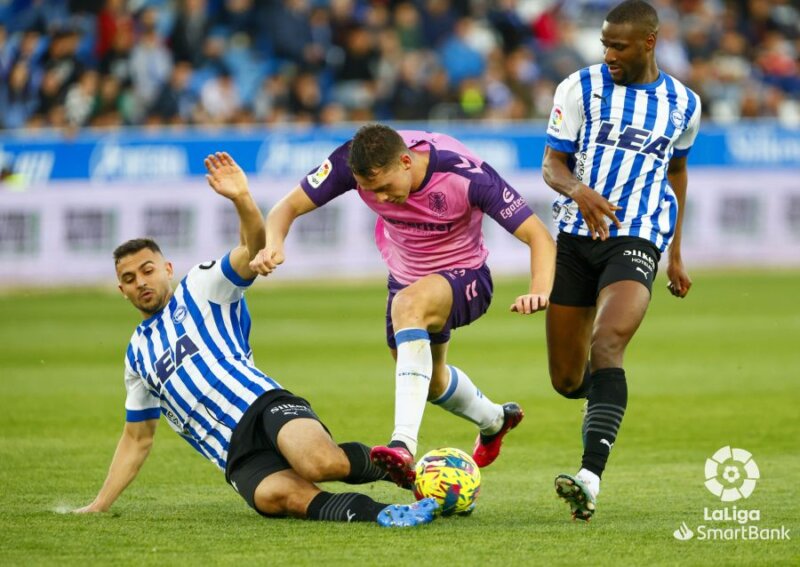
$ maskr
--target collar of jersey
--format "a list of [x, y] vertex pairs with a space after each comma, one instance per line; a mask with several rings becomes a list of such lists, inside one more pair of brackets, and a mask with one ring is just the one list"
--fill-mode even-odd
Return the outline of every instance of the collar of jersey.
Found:
[[174, 290], [172, 296], [170, 300], [167, 305], [146, 319], [143, 320], [140, 324], [141, 327], [147, 327], [151, 323], [161, 316], [168, 307], [173, 307], [177, 300], [175, 299]]
[[[636, 84], [618, 85], [637, 90], [645, 90], [652, 89], [659, 86], [665, 79], [664, 73], [660, 70], [658, 77], [655, 81], [648, 83]], [[604, 78], [608, 81], [614, 83], [606, 64], [602, 64], [602, 71]]]
[[[426, 174], [418, 190], [412, 193], [420, 193], [425, 190], [427, 185], [431, 178], [433, 173], [437, 170], [438, 164], [438, 153], [435, 147], [429, 142], [427, 142], [429, 149], [429, 162], [427, 167]], [[420, 144], [415, 144], [415, 147]]]

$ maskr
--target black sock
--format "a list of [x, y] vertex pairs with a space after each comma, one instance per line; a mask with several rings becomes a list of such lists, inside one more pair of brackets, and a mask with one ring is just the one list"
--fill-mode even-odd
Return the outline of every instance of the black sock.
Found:
[[588, 406], [585, 421], [584, 450], [582, 462], [582, 467], [596, 474], [601, 477], [605, 467], [611, 448], [615, 442], [627, 405], [627, 386], [624, 369], [620, 368], [603, 368], [595, 371], [592, 375], [592, 386], [588, 396]]
[[387, 479], [388, 475], [385, 471], [372, 464], [369, 456], [370, 448], [362, 443], [354, 442], [338, 444], [343, 450], [350, 463], [350, 473], [343, 481], [349, 484], [362, 484]]
[[323, 521], [358, 522], [373, 522], [377, 520], [378, 514], [389, 505], [378, 503], [367, 496], [359, 493], [335, 493], [321, 492], [310, 501], [307, 511], [307, 519]]
[[587, 397], [591, 387], [592, 381], [592, 375], [589, 368], [589, 364], [587, 363], [584, 374], [582, 383], [576, 390], [562, 395], [569, 399], [581, 399]]

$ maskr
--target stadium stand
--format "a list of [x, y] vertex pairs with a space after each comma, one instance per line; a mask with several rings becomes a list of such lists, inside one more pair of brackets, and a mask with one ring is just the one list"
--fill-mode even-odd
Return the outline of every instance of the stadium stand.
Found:
[[[329, 0], [0, 0], [0, 129], [53, 127], [71, 129], [133, 125], [236, 124], [335, 124], [348, 120], [521, 120], [547, 117], [556, 84], [571, 72], [602, 57], [597, 28], [612, 2], [605, 0]], [[734, 122], [740, 118], [771, 117], [791, 126], [800, 123], [800, 9], [794, 0], [654, 0], [662, 21], [658, 50], [659, 64], [698, 92], [705, 100], [704, 111], [717, 122]]]

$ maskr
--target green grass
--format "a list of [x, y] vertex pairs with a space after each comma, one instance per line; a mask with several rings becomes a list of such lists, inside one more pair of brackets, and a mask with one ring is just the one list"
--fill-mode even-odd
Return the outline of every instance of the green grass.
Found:
[[[527, 418], [508, 440], [501, 459], [484, 473], [483, 494], [472, 518], [445, 518], [418, 530], [384, 530], [375, 526], [313, 523], [296, 520], [265, 520], [249, 510], [213, 467], [162, 424], [151, 456], [139, 477], [107, 515], [83, 516], [57, 513], [90, 502], [102, 482], [124, 421], [123, 351], [138, 318], [128, 303], [109, 290], [15, 292], [0, 297], [0, 565], [43, 564], [187, 565], [192, 564], [437, 564], [494, 565], [798, 564], [800, 451], [797, 403], [800, 386], [798, 272], [698, 272], [691, 296], [681, 302], [667, 295], [662, 275], [649, 314], [628, 352], [629, 410], [605, 477], [597, 515], [589, 525], [569, 522], [567, 507], [555, 499], [551, 481], [558, 472], [575, 472], [580, 456], [581, 403], [562, 399], [551, 390], [547, 377], [542, 316], [523, 318], [504, 311], [525, 282], [498, 281], [494, 306], [480, 322], [455, 333], [449, 359], [466, 370], [485, 393], [497, 401], [517, 400], [526, 408]], [[263, 284], [248, 295], [254, 322], [251, 340], [258, 365], [285, 386], [307, 397], [339, 441], [357, 439], [372, 444], [385, 442], [392, 426], [393, 366], [382, 339], [385, 291], [381, 282], [325, 287]], [[676, 541], [671, 534], [684, 520], [691, 528], [703, 523], [703, 508], [722, 506], [703, 486], [705, 459], [724, 444], [751, 450], [763, 476], [752, 496], [737, 507], [761, 510], [761, 527], [789, 526], [794, 540], [786, 542], [720, 541]], [[470, 425], [429, 406], [421, 434], [420, 450], [449, 445], [470, 449], [475, 433]], [[384, 501], [406, 501], [406, 494], [384, 483], [363, 487], [371, 496]]]

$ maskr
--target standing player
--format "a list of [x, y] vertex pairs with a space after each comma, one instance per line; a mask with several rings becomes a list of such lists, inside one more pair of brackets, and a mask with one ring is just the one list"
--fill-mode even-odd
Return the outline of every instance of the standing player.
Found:
[[687, 185], [686, 157], [699, 129], [701, 110], [699, 96], [657, 67], [654, 55], [659, 21], [654, 7], [640, 0], [628, 0], [613, 8], [606, 17], [601, 34], [606, 63], [582, 69], [564, 80], [556, 90], [543, 165], [544, 180], [560, 194], [553, 207], [559, 230], [556, 277], [547, 318], [548, 357], [553, 387], [566, 398], [589, 398], [583, 426], [584, 452], [580, 471], [575, 475], [559, 475], [555, 481], [557, 494], [570, 504], [573, 517], [587, 520], [593, 515], [601, 477], [627, 406], [627, 387], [623, 363], [624, 350], [644, 318], [661, 254], [669, 247], [668, 288], [674, 296], [683, 298], [692, 286], [681, 257], [681, 230]]
[[349, 521], [376, 521], [383, 526], [411, 526], [431, 522], [437, 504], [429, 498], [408, 506], [379, 504], [364, 494], [322, 492], [311, 482], [331, 480], [360, 483], [382, 479], [386, 473], [369, 463], [369, 448], [359, 443], [336, 444], [305, 400], [290, 393], [254, 366], [249, 342], [250, 320], [243, 294], [256, 276], [247, 265], [266, 240], [262, 217], [250, 193], [244, 173], [227, 153], [218, 153], [205, 159], [211, 188], [234, 203], [240, 219], [241, 244], [220, 259], [195, 266], [173, 291], [171, 285], [172, 265], [164, 259], [157, 244], [149, 239], [130, 240], [117, 248], [114, 255], [120, 291], [138, 309], [144, 319], [132, 335], [125, 361], [126, 423], [106, 479], [95, 500], [77, 512], [105, 512], [137, 475], [149, 453], [159, 416], [163, 414], [173, 429], [200, 453], [225, 472], [226, 479], [253, 509], [266, 516], [295, 516], [316, 520]]
[[388, 268], [387, 341], [396, 362], [395, 426], [389, 445], [372, 448], [371, 461], [386, 470], [400, 486], [410, 486], [414, 477], [414, 454], [426, 400], [476, 424], [480, 430], [472, 456], [481, 468], [492, 463], [498, 455], [503, 437], [523, 419], [523, 411], [516, 403], [496, 404], [483, 395], [464, 372], [446, 362], [450, 330], [472, 323], [488, 309], [493, 290], [481, 228], [484, 212], [530, 247], [531, 282], [529, 292], [519, 296], [510, 309], [526, 315], [546, 308], [552, 284], [555, 250], [551, 235], [519, 195], [493, 169], [456, 140], [443, 134], [418, 131], [396, 131], [381, 124], [364, 125], [351, 141], [339, 147], [271, 210], [267, 218], [267, 245], [250, 266], [264, 276], [284, 261], [284, 242], [293, 220], [353, 188], [377, 216], [375, 239]]

